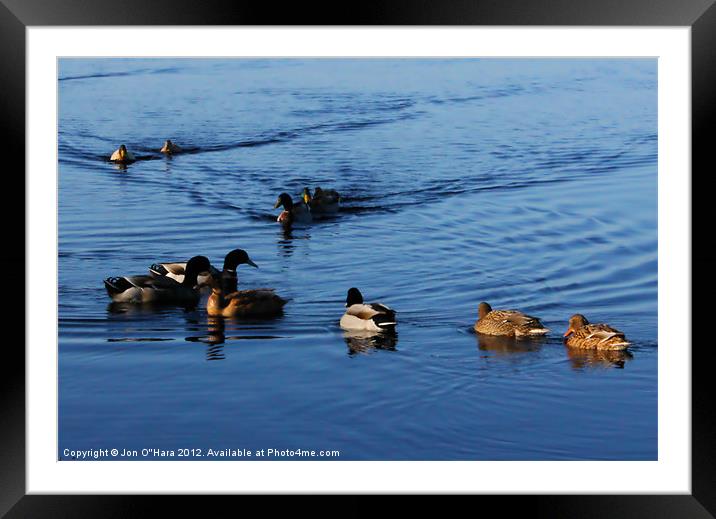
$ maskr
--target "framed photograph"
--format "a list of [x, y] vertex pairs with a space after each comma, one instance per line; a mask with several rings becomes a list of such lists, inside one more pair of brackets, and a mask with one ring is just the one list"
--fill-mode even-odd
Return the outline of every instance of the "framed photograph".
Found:
[[692, 197], [692, 169], [705, 159], [705, 128], [712, 120], [716, 10], [708, 1], [655, 8], [645, 1], [607, 9], [595, 4], [527, 3], [454, 5], [433, 10], [396, 3], [370, 9], [352, 20], [311, 18], [311, 10], [277, 15], [217, 2], [212, 7], [141, 5], [5, 2], [0, 6], [5, 92], [6, 150], [25, 176], [11, 192], [26, 192], [25, 258], [11, 256], [25, 281], [25, 352], [9, 350], [4, 439], [2, 511], [13, 517], [46, 515], [61, 508], [91, 516], [111, 507], [119, 515], [130, 513], [140, 494], [532, 494], [519, 503], [540, 515], [570, 517], [586, 508], [612, 516], [709, 517], [715, 508], [706, 355], [692, 346], [692, 334], [708, 322], [691, 296], [692, 242], [711, 217], [691, 213], [709, 204]]

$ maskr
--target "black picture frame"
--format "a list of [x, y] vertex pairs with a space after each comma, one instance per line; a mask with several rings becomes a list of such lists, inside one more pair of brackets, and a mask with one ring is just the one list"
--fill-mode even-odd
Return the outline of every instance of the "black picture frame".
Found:
[[[2, 150], [23, 150], [25, 135], [25, 29], [29, 26], [136, 25], [462, 25], [691, 26], [692, 60], [692, 170], [705, 177], [711, 144], [708, 129], [714, 126], [716, 112], [712, 92], [716, 92], [716, 7], [713, 0], [501, 0], [455, 0], [448, 2], [403, 1], [324, 4], [286, 3], [281, 6], [224, 0], [197, 2], [190, 0], [117, 1], [101, 0], [0, 0], [0, 53]], [[501, 513], [525, 510], [532, 516], [565, 517], [711, 517], [716, 511], [716, 429], [711, 418], [713, 378], [710, 373], [714, 347], [707, 341], [698, 342], [685, 335], [683, 343], [665, 346], [686, 349], [693, 343], [704, 347], [692, 348], [692, 487], [691, 495], [487, 496], [480, 498], [498, 504]], [[170, 500], [188, 511], [186, 496], [93, 496], [25, 495], [25, 351], [16, 346], [15, 331], [9, 331], [3, 348], [2, 400], [0, 436], [0, 512], [8, 517], [121, 517], [165, 512]], [[700, 238], [713, 236], [708, 189], [694, 190], [695, 175], [684, 172], [684, 180], [692, 182], [692, 276], [713, 263], [708, 244], [700, 244]], [[11, 170], [5, 160], [3, 220], [8, 228], [17, 220], [20, 209], [9, 202], [24, 204], [25, 155], [19, 151], [10, 159], [16, 161]], [[14, 237], [10, 228], [5, 235], [8, 246], [0, 261], [4, 271], [32, 275], [25, 267], [24, 229], [16, 228]], [[14, 286], [11, 298], [1, 298], [8, 331], [16, 329], [18, 307], [25, 304]], [[340, 505], [352, 515], [372, 514], [373, 496], [350, 496], [351, 506]], [[701, 305], [693, 298], [692, 323], [708, 323], [709, 305]], [[711, 274], [697, 277], [700, 294], [708, 293], [715, 283]], [[317, 508], [303, 500], [303, 505], [292, 505], [295, 512], [304, 507], [313, 514]], [[696, 326], [694, 334], [705, 332]]]

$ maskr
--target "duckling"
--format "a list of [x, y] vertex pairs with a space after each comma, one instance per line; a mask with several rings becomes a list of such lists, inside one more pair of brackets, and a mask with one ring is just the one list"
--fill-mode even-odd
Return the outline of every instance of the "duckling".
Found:
[[522, 337], [523, 336], [545, 335], [550, 331], [543, 326], [539, 319], [525, 314], [516, 310], [492, 310], [491, 306], [485, 302], [481, 302], [478, 307], [478, 319], [474, 326], [474, 330], [479, 333], [489, 335]]
[[310, 190], [306, 187], [303, 191], [302, 196], [304, 201], [310, 208], [312, 213], [331, 214], [338, 212], [340, 201], [340, 196], [338, 192], [331, 189], [323, 190], [319, 187], [315, 188], [313, 196], [310, 195]]
[[113, 152], [110, 158], [110, 161], [124, 164], [136, 161], [135, 156], [130, 152], [129, 152], [123, 143], [118, 149]]
[[576, 314], [569, 318], [569, 325], [568, 329], [564, 334], [567, 346], [575, 348], [605, 350], [626, 350], [630, 345], [626, 338], [624, 333], [605, 324], [590, 324], [583, 314]]
[[105, 287], [110, 298], [115, 302], [136, 303], [158, 303], [192, 305], [198, 304], [199, 296], [197, 288], [197, 278], [200, 274], [210, 271], [211, 267], [209, 260], [203, 256], [195, 256], [186, 263], [184, 278], [181, 283], [165, 276], [157, 277], [147, 275], [111, 277], [104, 280]]
[[389, 331], [394, 330], [397, 324], [396, 317], [396, 312], [390, 308], [380, 303], [376, 303], [364, 304], [363, 296], [357, 288], [353, 287], [348, 290], [346, 302], [346, 306], [347, 310], [340, 320], [340, 325], [343, 329], [348, 330]]
[[170, 155], [182, 152], [182, 148], [172, 142], [171, 140], [167, 139], [159, 152], [164, 153]]
[[277, 219], [277, 222], [281, 223], [286, 226], [289, 226], [294, 223], [310, 223], [312, 219], [311, 211], [308, 205], [303, 202], [298, 204], [294, 204], [290, 196], [285, 192], [280, 194], [274, 206], [275, 209], [283, 205], [284, 209]]

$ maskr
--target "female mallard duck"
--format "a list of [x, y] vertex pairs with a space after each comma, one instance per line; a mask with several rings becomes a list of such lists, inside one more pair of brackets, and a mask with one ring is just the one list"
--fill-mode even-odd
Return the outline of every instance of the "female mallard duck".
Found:
[[110, 158], [110, 161], [120, 163], [128, 163], [136, 161], [135, 156], [130, 152], [129, 152], [123, 143], [118, 149], [113, 152]]
[[350, 330], [387, 331], [394, 330], [397, 323], [396, 318], [396, 312], [383, 304], [377, 303], [364, 304], [363, 296], [357, 288], [350, 288], [347, 293], [346, 306], [346, 311], [340, 320], [340, 325], [343, 329]]
[[199, 299], [199, 294], [197, 288], [197, 279], [200, 274], [210, 271], [211, 267], [209, 260], [203, 256], [195, 256], [186, 263], [184, 278], [181, 283], [164, 276], [158, 277], [147, 275], [111, 277], [104, 280], [105, 287], [109, 296], [114, 302], [135, 303], [157, 303], [195, 305]]
[[492, 310], [491, 306], [485, 302], [480, 302], [478, 309], [478, 319], [474, 326], [474, 330], [479, 333], [489, 335], [509, 336], [520, 337], [525, 336], [544, 335], [550, 331], [543, 326], [539, 319], [522, 313], [516, 310]]
[[340, 201], [340, 196], [338, 192], [332, 189], [324, 190], [317, 186], [312, 197], [308, 188], [304, 188], [302, 195], [305, 204], [309, 205], [312, 213], [317, 213], [330, 214], [338, 212]]
[[564, 334], [567, 346], [575, 348], [606, 350], [624, 350], [628, 348], [630, 344], [627, 340], [624, 333], [605, 324], [590, 324], [586, 318], [580, 314], [576, 314], [569, 318], [569, 325], [568, 329]]
[[184, 150], [182, 150], [182, 148], [171, 142], [173, 141], [170, 140], [166, 140], [163, 146], [160, 150], [161, 153], [164, 153], [170, 155], [174, 154], [179, 153]]
[[275, 209], [283, 205], [284, 209], [277, 219], [278, 222], [288, 226], [294, 223], [310, 223], [312, 220], [311, 211], [308, 205], [302, 202], [298, 204], [294, 204], [290, 196], [285, 192], [280, 194], [274, 206]]

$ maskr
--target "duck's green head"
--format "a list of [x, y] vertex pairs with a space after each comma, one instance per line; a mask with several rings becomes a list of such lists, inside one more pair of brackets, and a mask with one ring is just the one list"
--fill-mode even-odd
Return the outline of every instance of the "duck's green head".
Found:
[[119, 148], [119, 155], [122, 160], [123, 160], [126, 158], [127, 154], [127, 149], [125, 145], [123, 144], [121, 144]]
[[487, 314], [491, 312], [492, 310], [491, 306], [487, 303], [485, 302], [481, 302], [478, 307], [478, 316], [480, 319], [484, 318]]
[[183, 283], [191, 287], [195, 286], [197, 281], [197, 277], [202, 274], [209, 273], [211, 269], [210, 261], [204, 256], [195, 256], [188, 260], [185, 269], [185, 278]]
[[233, 273], [239, 265], [243, 264], [247, 264], [258, 269], [258, 265], [253, 262], [249, 257], [247, 253], [242, 249], [235, 249], [228, 253], [225, 258], [223, 268], [224, 271]]
[[362, 295], [358, 288], [353, 287], [348, 290], [347, 294], [346, 303], [345, 307], [349, 307], [355, 304], [363, 304], [364, 300]]
[[291, 211], [293, 204], [291, 197], [285, 192], [280, 194], [273, 208], [277, 208], [283, 206], [287, 210]]

